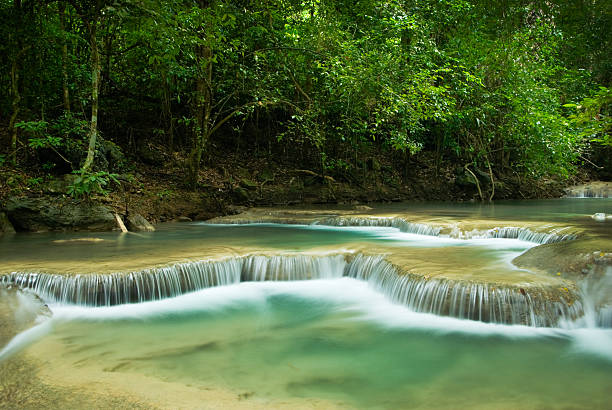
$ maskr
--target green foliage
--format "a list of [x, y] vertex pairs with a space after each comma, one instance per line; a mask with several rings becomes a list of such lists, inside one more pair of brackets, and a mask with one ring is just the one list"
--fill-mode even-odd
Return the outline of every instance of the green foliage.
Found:
[[89, 198], [95, 194], [100, 194], [106, 196], [109, 192], [108, 188], [111, 183], [119, 184], [118, 175], [103, 171], [82, 173], [81, 171], [72, 171], [76, 176], [73, 183], [67, 187], [67, 194], [75, 198], [82, 198], [80, 197]]
[[165, 189], [156, 193], [156, 196], [161, 200], [165, 200], [170, 199], [175, 196], [175, 192], [174, 191], [169, 189]]
[[26, 182], [28, 186], [33, 187], [38, 187], [43, 182], [43, 178], [41, 177], [37, 177], [35, 178], [28, 178]]
[[605, 146], [612, 146], [612, 89], [604, 87], [600, 87], [592, 96], [584, 98], [579, 104], [565, 104], [566, 107], [575, 109], [575, 112], [568, 117], [571, 122], [579, 132], [579, 136], [589, 141], [599, 143]]
[[[252, 149], [254, 139], [272, 155], [285, 155], [322, 170], [347, 172], [359, 167], [369, 152], [387, 153], [402, 168], [409, 157], [425, 151], [454, 162], [500, 173], [514, 172], [532, 176], [572, 174], [578, 158], [611, 146], [610, 121], [610, 29], [612, 18], [606, 1], [493, 2], [481, 0], [362, 1], [256, 2], [251, 0], [195, 2], [85, 2], [67, 2], [61, 20], [57, 2], [2, 2], [0, 10], [0, 90], [12, 90], [12, 70], [16, 70], [20, 98], [17, 127], [20, 141], [47, 171], [78, 167], [86, 151], [91, 92], [90, 27], [95, 22], [97, 44], [102, 56], [99, 125], [106, 140], [133, 149], [151, 142], [181, 151], [199, 148], [200, 154], [189, 157], [212, 161], [206, 147]], [[98, 192], [105, 187], [92, 172], [80, 182], [75, 196]], [[0, 95], [0, 110], [11, 114], [15, 97], [14, 91]], [[73, 111], [63, 109], [63, 90], [68, 93]]]

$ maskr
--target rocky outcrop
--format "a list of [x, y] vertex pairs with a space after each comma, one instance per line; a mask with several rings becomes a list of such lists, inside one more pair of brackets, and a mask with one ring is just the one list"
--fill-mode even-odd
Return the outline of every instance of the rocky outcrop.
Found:
[[114, 216], [110, 209], [103, 205], [84, 201], [78, 201], [67, 199], [51, 200], [47, 198], [21, 198], [13, 197], [8, 200], [4, 208], [9, 220], [17, 231], [39, 232], [48, 231], [109, 231], [114, 229], [116, 225]]
[[0, 235], [8, 233], [15, 233], [15, 229], [14, 228], [8, 219], [8, 218], [4, 212], [0, 212]]
[[127, 226], [129, 231], [138, 232], [149, 232], [156, 231], [152, 224], [147, 221], [142, 215], [138, 214], [130, 214], [127, 218]]

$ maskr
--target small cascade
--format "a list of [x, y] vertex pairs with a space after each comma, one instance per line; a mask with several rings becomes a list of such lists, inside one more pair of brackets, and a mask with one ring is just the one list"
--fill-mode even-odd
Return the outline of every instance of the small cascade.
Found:
[[535, 232], [528, 228], [520, 227], [499, 227], [490, 229], [485, 231], [479, 230], [465, 231], [455, 230], [448, 236], [457, 239], [489, 239], [496, 238], [515, 239], [540, 244], [547, 244], [573, 240], [577, 237], [575, 234], [562, 234], [561, 231], [566, 228], [556, 230], [552, 232]]
[[565, 196], [567, 198], [612, 198], [611, 189], [608, 187], [599, 187], [601, 188], [593, 187], [580, 187], [576, 188], [568, 189]]
[[365, 227], [391, 227], [399, 229], [402, 232], [421, 235], [434, 236], [438, 236], [443, 228], [425, 224], [409, 222], [401, 218], [393, 217], [368, 218], [362, 217], [330, 217], [318, 221], [314, 224], [330, 226]]
[[223, 261], [183, 263], [165, 267], [150, 269], [139, 272], [107, 274], [87, 274], [71, 276], [54, 274], [36, 273], [14, 273], [0, 278], [2, 282], [32, 290], [47, 302], [57, 302], [89, 306], [106, 306], [130, 303], [135, 303], [177, 296], [192, 291], [209, 287], [233, 284], [240, 281], [242, 264], [240, 259], [228, 259]]
[[[521, 324], [533, 326], [555, 326], [561, 320], [572, 320], [582, 315], [583, 307], [571, 291], [566, 290], [566, 294], [540, 288], [525, 289], [445, 279], [433, 279], [413, 274], [402, 274], [382, 256], [372, 256], [345, 254], [336, 254], [325, 256], [297, 255], [284, 255], [274, 256], [252, 255], [216, 261], [203, 261], [182, 263], [169, 266], [128, 273], [76, 275], [72, 276], [38, 273], [15, 273], [0, 277], [0, 283], [32, 290], [46, 302], [55, 302], [88, 306], [107, 306], [163, 299], [210, 287], [229, 285], [247, 281], [287, 281], [340, 278], [345, 276], [364, 281], [396, 303], [402, 304], [415, 311], [478, 321], [508, 324]], [[612, 317], [612, 309], [598, 311], [598, 321], [605, 325]]]
[[584, 312], [583, 323], [588, 327], [593, 327], [612, 328], [612, 266], [608, 266], [603, 272], [598, 272], [592, 268], [589, 276], [580, 283], [580, 292], [584, 305]]
[[514, 227], [499, 227], [486, 230], [481, 230], [463, 231], [456, 227], [448, 234], [441, 234], [443, 228], [439, 226], [409, 222], [401, 218], [395, 217], [369, 218], [370, 217], [329, 217], [316, 222], [315, 224], [333, 226], [352, 226], [375, 227], [391, 227], [399, 229], [402, 232], [421, 235], [432, 236], [447, 237], [455, 239], [491, 239], [496, 238], [517, 239], [539, 244], [545, 244], [577, 239], [575, 234], [565, 234], [559, 233], [565, 228], [551, 232], [535, 232], [528, 228]]
[[0, 283], [31, 289], [44, 300], [48, 302], [57, 302], [89, 306], [107, 306], [163, 299], [210, 287], [234, 284], [242, 281], [285, 280], [298, 280], [342, 277], [346, 263], [343, 255], [319, 257], [297, 255], [295, 256], [249, 256], [218, 261], [203, 261], [182, 263], [169, 266], [144, 270], [139, 272], [107, 274], [88, 274], [72, 276], [40, 273], [15, 273], [0, 277]]
[[553, 300], [544, 289], [526, 291], [520, 288], [495, 286], [482, 283], [473, 283], [443, 279], [429, 279], [419, 275], [398, 273], [395, 267], [380, 256], [371, 256], [357, 255], [346, 268], [345, 275], [354, 278], [367, 281], [376, 289], [397, 303], [405, 305], [414, 311], [494, 323], [513, 324], [522, 324], [532, 326], [554, 326], [563, 318], [574, 319], [582, 314], [582, 307], [580, 303], [571, 303], [572, 299], [568, 293], [568, 299]]
[[324, 257], [315, 257], [307, 255], [296, 255], [294, 256], [251, 256], [244, 258], [241, 272], [241, 281], [288, 281], [318, 279], [330, 279], [342, 277], [346, 263], [344, 255], [336, 255]]

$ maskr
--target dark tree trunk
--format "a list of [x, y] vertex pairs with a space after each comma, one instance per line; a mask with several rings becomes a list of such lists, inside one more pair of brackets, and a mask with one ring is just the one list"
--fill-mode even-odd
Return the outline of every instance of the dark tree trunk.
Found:
[[68, 74], [67, 63], [68, 57], [67, 52], [68, 48], [67, 43], [65, 25], [65, 12], [66, 4], [62, 1], [58, 2], [58, 7], [60, 30], [63, 36], [62, 43], [62, 78], [63, 98], [63, 102], [65, 111], [69, 112], [71, 111], [69, 90], [68, 85]]

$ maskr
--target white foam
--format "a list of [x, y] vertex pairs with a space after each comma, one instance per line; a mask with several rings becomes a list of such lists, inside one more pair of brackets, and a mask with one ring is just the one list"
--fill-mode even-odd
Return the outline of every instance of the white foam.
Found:
[[592, 328], [582, 328], [580, 329], [575, 329], [570, 332], [572, 343], [572, 350], [579, 353], [593, 355], [607, 360], [612, 362], [612, 329]]
[[434, 331], [440, 333], [462, 333], [478, 335], [498, 335], [514, 337], [564, 336], [568, 330], [522, 326], [511, 326], [459, 319], [415, 312], [404, 306], [392, 303], [383, 295], [372, 289], [367, 282], [345, 277], [340, 279], [281, 282], [248, 282], [227, 286], [206, 289], [174, 298], [137, 304], [90, 308], [70, 305], [50, 305], [55, 320], [67, 321], [76, 320], [128, 320], [151, 319], [175, 314], [213, 311], [235, 306], [263, 307], [270, 296], [287, 295], [317, 302], [326, 302], [335, 305], [335, 309], [353, 313], [350, 320], [362, 320], [375, 323], [379, 326]]
[[14, 337], [9, 342], [0, 352], [0, 362], [6, 359], [46, 336], [53, 328], [53, 321], [50, 319], [42, 322], [33, 327], [18, 334]]
[[365, 321], [381, 327], [431, 332], [438, 334], [464, 334], [476, 337], [497, 336], [511, 339], [540, 338], [564, 339], [570, 341], [570, 349], [577, 353], [592, 355], [612, 361], [612, 329], [587, 328], [583, 327], [548, 328], [487, 323], [415, 312], [404, 306], [392, 303], [383, 295], [373, 290], [366, 282], [344, 277], [345, 278], [286, 282], [248, 282], [232, 285], [206, 289], [174, 298], [144, 303], [92, 308], [69, 305], [49, 305], [53, 313], [52, 318], [16, 336], [0, 353], [0, 361], [43, 337], [59, 322], [81, 321], [154, 320], [165, 316], [219, 311], [233, 307], [247, 307], [258, 310], [265, 309], [270, 297], [285, 295], [320, 303], [328, 303], [333, 311], [350, 313], [337, 320]]
[[403, 242], [402, 245], [421, 247], [466, 246], [475, 246], [486, 247], [492, 249], [515, 249], [524, 251], [539, 244], [537, 243], [517, 239], [501, 238], [456, 238], [446, 235], [441, 235], [437, 236], [414, 233], [403, 232], [397, 227], [329, 225], [315, 224], [308, 225], [296, 224], [264, 223], [257, 222], [242, 224], [212, 224], [201, 221], [198, 225], [230, 227], [250, 227], [254, 226], [319, 231], [348, 232], [359, 232], [378, 240], [388, 240], [398, 242]]

